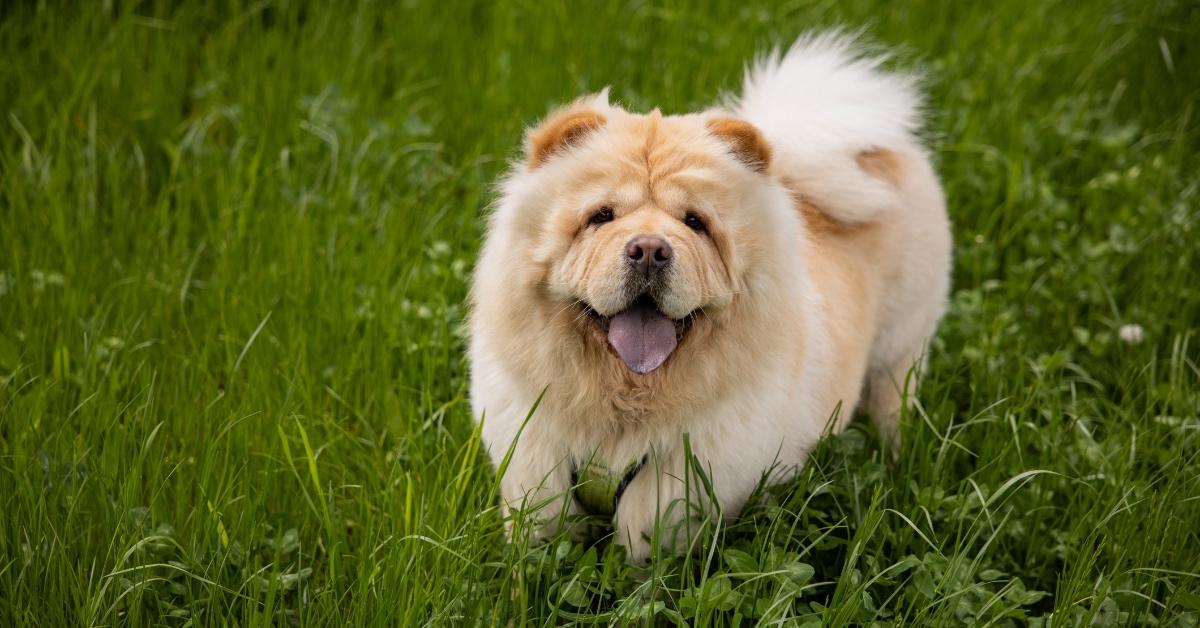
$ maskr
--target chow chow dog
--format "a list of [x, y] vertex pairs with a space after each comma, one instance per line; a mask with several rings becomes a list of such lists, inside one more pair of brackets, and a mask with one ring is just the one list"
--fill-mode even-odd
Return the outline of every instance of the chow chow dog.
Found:
[[899, 446], [898, 414], [914, 390], [949, 291], [951, 239], [940, 183], [917, 136], [921, 102], [914, 76], [887, 72], [849, 37], [827, 34], [804, 36], [784, 54], [768, 54], [748, 69], [741, 94], [710, 110], [682, 115], [631, 112], [609, 101], [607, 89], [554, 111], [527, 133], [523, 155], [502, 180], [473, 278], [469, 324], [470, 396], [485, 445], [501, 473], [500, 490], [511, 533], [537, 540], [563, 530], [579, 535], [586, 513], [610, 516], [614, 541], [625, 546], [632, 561], [646, 561], [654, 543], [679, 552], [691, 542], [681, 523], [704, 517], [735, 517], [760, 481], [782, 482], [795, 473], [822, 435], [842, 430], [858, 409], [870, 416], [886, 445]]

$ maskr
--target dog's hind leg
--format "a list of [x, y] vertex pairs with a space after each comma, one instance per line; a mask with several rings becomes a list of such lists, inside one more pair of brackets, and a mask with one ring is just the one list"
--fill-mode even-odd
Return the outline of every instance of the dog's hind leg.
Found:
[[898, 456], [900, 448], [900, 439], [899, 420], [902, 409], [917, 392], [920, 378], [925, 368], [926, 359], [923, 349], [913, 352], [905, 353], [902, 357], [882, 365], [873, 365], [867, 375], [866, 409], [883, 445], [894, 459]]

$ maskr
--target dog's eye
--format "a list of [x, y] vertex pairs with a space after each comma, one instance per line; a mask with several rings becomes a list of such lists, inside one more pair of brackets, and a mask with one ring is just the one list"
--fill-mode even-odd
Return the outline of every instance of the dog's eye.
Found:
[[684, 224], [696, 232], [701, 232], [705, 231], [706, 227], [704, 220], [697, 214], [693, 212], [688, 212], [684, 218]]
[[602, 207], [594, 213], [592, 215], [589, 219], [589, 224], [596, 225], [611, 222], [614, 218], [613, 210], [609, 207]]

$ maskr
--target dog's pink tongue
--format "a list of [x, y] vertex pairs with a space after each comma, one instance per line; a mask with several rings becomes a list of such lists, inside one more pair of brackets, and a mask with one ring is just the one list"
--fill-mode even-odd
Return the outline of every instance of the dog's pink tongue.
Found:
[[662, 365], [677, 346], [675, 323], [664, 315], [649, 300], [640, 300], [627, 309], [613, 316], [609, 321], [608, 340], [621, 358], [631, 370], [641, 374], [649, 373]]

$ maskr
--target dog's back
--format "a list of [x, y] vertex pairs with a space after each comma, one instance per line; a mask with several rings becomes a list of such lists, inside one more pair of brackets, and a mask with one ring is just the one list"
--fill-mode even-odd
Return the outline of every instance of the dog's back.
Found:
[[866, 407], [886, 437], [895, 437], [895, 420], [907, 382], [910, 393], [916, 384], [909, 371], [921, 368], [925, 346], [943, 312], [949, 287], [950, 233], [940, 186], [916, 133], [921, 122], [916, 76], [882, 71], [883, 58], [862, 55], [851, 38], [836, 33], [801, 37], [785, 54], [771, 53], [747, 70], [742, 96], [730, 105], [732, 113], [757, 127], [772, 147], [772, 174], [790, 190], [812, 242], [808, 257], [813, 276], [826, 302], [826, 324], [840, 364], [832, 378], [833, 398], [843, 403], [842, 422], [857, 404], [862, 381], [867, 383]]

